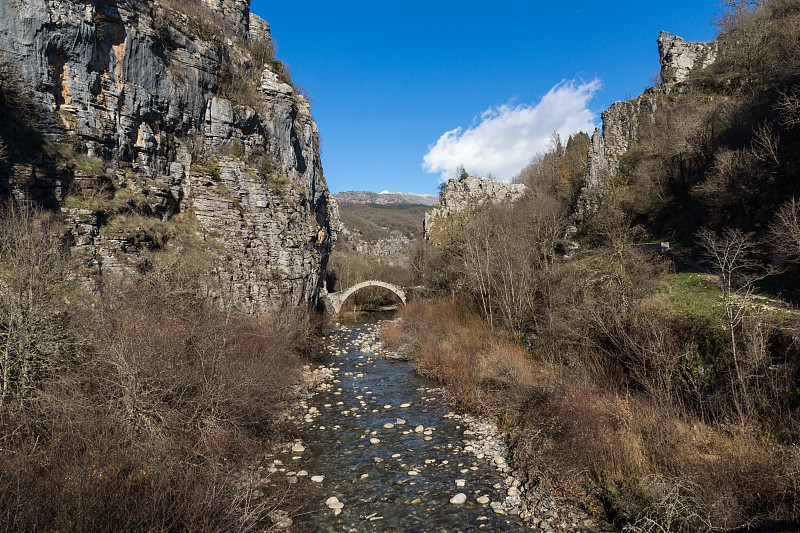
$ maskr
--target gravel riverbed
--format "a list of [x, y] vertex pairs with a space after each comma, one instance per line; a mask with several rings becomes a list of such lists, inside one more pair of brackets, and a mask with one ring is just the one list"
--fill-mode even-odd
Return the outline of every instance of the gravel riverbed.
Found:
[[[300, 401], [300, 411], [290, 416], [300, 427], [298, 439], [287, 444], [285, 452], [269, 468], [298, 482], [310, 483], [312, 498], [302, 522], [312, 530], [323, 531], [614, 531], [575, 508], [566, 507], [537, 491], [535, 484], [513, 466], [505, 437], [491, 421], [466, 413], [450, 411], [444, 390], [433, 382], [417, 375], [403, 357], [384, 349], [378, 338], [378, 324], [336, 325], [329, 337], [321, 366], [307, 372], [307, 396]], [[279, 528], [291, 526], [291, 518], [279, 514], [274, 521]]]

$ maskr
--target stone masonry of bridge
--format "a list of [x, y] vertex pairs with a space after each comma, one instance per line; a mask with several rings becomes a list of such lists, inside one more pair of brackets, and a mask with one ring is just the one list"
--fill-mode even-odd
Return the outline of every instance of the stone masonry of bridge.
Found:
[[353, 294], [359, 290], [368, 287], [380, 287], [385, 288], [391, 291], [401, 300], [404, 305], [407, 303], [406, 293], [402, 288], [395, 285], [378, 280], [367, 280], [353, 286], [346, 290], [330, 293], [325, 297], [328, 311], [332, 316], [338, 315], [344, 302]]

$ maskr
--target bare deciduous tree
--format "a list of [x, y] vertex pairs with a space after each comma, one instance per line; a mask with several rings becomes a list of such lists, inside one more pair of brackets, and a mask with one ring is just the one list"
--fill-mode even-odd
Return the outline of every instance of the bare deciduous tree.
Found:
[[565, 233], [565, 223], [559, 203], [550, 196], [542, 196], [521, 201], [511, 206], [487, 206], [471, 216], [464, 227], [463, 254], [461, 258], [467, 283], [466, 288], [475, 295], [481, 309], [492, 328], [497, 321], [518, 335], [529, 327], [535, 327], [537, 319], [537, 300], [544, 290], [543, 286], [544, 274], [551, 268], [556, 257], [556, 250]]
[[547, 151], [534, 156], [529, 164], [514, 178], [514, 182], [524, 184], [533, 191], [534, 196], [550, 195], [566, 206], [572, 206], [576, 200], [586, 168], [588, 147], [590, 142], [587, 134], [581, 133], [571, 136], [565, 146], [558, 132], [554, 132], [551, 136]]
[[712, 222], [723, 222], [735, 212], [734, 206], [741, 206], [743, 200], [752, 198], [759, 188], [758, 160], [750, 149], [721, 149], [716, 152], [713, 165], [709, 171], [706, 179], [693, 187], [692, 192], [700, 198], [710, 209], [709, 214], [712, 218]]
[[752, 151], [755, 158], [763, 163], [771, 165], [780, 165], [780, 135], [769, 122], [764, 122], [757, 127], [753, 134], [753, 142]]
[[[731, 382], [733, 398], [740, 419], [744, 419], [748, 406], [750, 394], [748, 389], [750, 360], [760, 360], [764, 358], [764, 352], [758, 353], [740, 349], [743, 342], [741, 332], [743, 326], [748, 317], [752, 317], [756, 309], [753, 298], [758, 282], [775, 271], [771, 268], [767, 267], [759, 259], [757, 251], [751, 235], [736, 229], [729, 228], [719, 235], [705, 228], [697, 233], [698, 240], [713, 270], [719, 275], [721, 288], [723, 324], [729, 336], [731, 356], [734, 372]], [[754, 324], [760, 323], [755, 319]], [[749, 360], [744, 360], [745, 355]]]
[[24, 204], [8, 203], [0, 208], [0, 380], [0, 388], [3, 402], [14, 394], [24, 394], [36, 384], [43, 373], [62, 357], [65, 347], [62, 322], [65, 308], [64, 297], [66, 286], [66, 251], [57, 234], [56, 226], [50, 217]]
[[788, 261], [796, 264], [800, 262], [800, 202], [793, 198], [791, 200], [783, 204], [777, 212], [773, 221], [770, 226], [769, 238], [774, 249]]
[[800, 124], [800, 89], [795, 87], [791, 91], [781, 92], [781, 97], [773, 108], [779, 113], [782, 124], [788, 128], [790, 128]]

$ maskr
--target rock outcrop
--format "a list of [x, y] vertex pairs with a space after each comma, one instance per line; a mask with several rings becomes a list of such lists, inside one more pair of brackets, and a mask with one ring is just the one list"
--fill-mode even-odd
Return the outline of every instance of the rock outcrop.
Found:
[[658, 38], [658, 45], [661, 67], [661, 79], [663, 84], [670, 85], [684, 81], [688, 78], [690, 71], [696, 68], [705, 68], [710, 65], [716, 60], [718, 53], [717, 43], [708, 43], [688, 42], [678, 36], [671, 36], [669, 32], [661, 31]]
[[472, 209], [487, 202], [495, 203], [512, 202], [522, 198], [527, 191], [527, 187], [522, 184], [512, 184], [493, 179], [475, 177], [451, 178], [442, 188], [438, 204], [425, 214], [423, 226], [425, 240], [430, 240], [437, 226], [447, 219], [457, 215], [467, 213]]
[[637, 135], [643, 121], [652, 122], [657, 106], [657, 89], [650, 89], [634, 100], [614, 102], [602, 115], [603, 130], [597, 128], [592, 135], [587, 162], [587, 168], [583, 186], [578, 200], [575, 218], [580, 222], [595, 208], [604, 190], [618, 172], [620, 158], [637, 139]]
[[[319, 155], [319, 136], [307, 101], [295, 90], [280, 63], [273, 58], [269, 24], [249, 12], [249, 0], [83, 0], [71, 2], [0, 2], [0, 54], [17, 68], [28, 87], [36, 114], [34, 128], [45, 135], [29, 157], [11, 161], [0, 184], [0, 194], [31, 194], [44, 203], [61, 208], [72, 225], [75, 244], [88, 266], [100, 271], [129, 268], [137, 264], [137, 252], [149, 244], [137, 227], [125, 223], [107, 224], [112, 217], [130, 214], [169, 222], [177, 216], [196, 219], [196, 232], [222, 246], [224, 259], [217, 268], [222, 300], [245, 310], [267, 309], [274, 300], [316, 301], [338, 224], [336, 204], [327, 189]], [[86, 190], [101, 191], [110, 204], [97, 208], [96, 201], [86, 201]], [[124, 203], [123, 211], [109, 208]]]
[[687, 42], [682, 38], [662, 31], [658, 38], [661, 68], [662, 86], [648, 89], [641, 95], [629, 101], [617, 101], [602, 113], [602, 129], [596, 129], [591, 138], [584, 184], [578, 199], [575, 216], [576, 222], [581, 222], [593, 211], [619, 170], [620, 159], [637, 140], [641, 127], [654, 121], [659, 99], [664, 93], [672, 90], [672, 86], [686, 80], [690, 71], [695, 68], [705, 68], [715, 61], [717, 54], [717, 43], [697, 43]]

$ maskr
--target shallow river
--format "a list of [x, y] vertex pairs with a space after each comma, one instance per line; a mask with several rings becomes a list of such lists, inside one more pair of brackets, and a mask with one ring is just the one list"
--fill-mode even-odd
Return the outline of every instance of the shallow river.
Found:
[[491, 437], [476, 442], [475, 428], [449, 411], [435, 383], [417, 376], [408, 363], [389, 359], [372, 352], [376, 340], [374, 324], [336, 326], [330, 336], [323, 362], [335, 372], [329, 389], [317, 392], [308, 402], [308, 414], [300, 435], [301, 442], [291, 467], [312, 480], [311, 498], [318, 500], [310, 507], [318, 509], [307, 516], [309, 528], [318, 531], [394, 531], [457, 532], [478, 530], [495, 531], [521, 531], [527, 529], [518, 516], [516, 487], [502, 458], [492, 458], [493, 448], [503, 445]]

